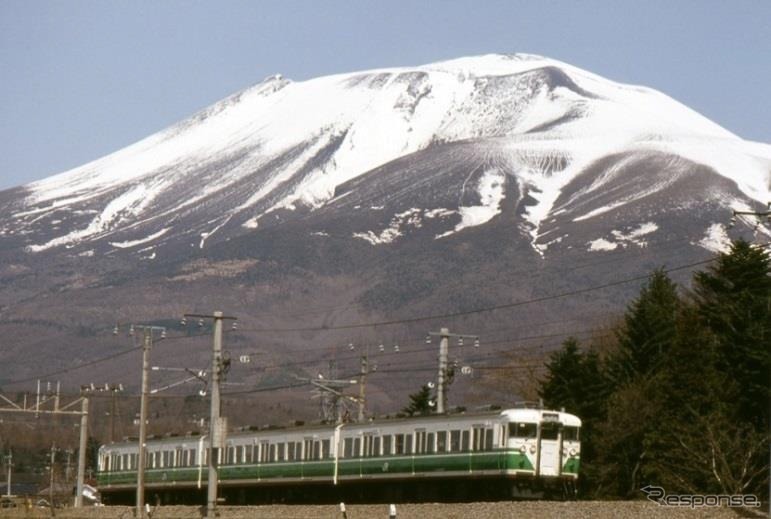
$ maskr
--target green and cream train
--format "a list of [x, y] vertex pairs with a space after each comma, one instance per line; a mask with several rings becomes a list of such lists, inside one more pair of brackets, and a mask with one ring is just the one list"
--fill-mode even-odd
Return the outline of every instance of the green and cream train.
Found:
[[[535, 408], [514, 408], [496, 412], [436, 415], [337, 425], [316, 425], [233, 433], [228, 436], [225, 449], [216, 449], [219, 473], [219, 492], [227, 504], [278, 502], [340, 502], [458, 501], [546, 496], [574, 496], [580, 463], [580, 419], [568, 413]], [[146, 497], [149, 502], [174, 503], [206, 503], [208, 437], [188, 435], [147, 440]], [[110, 504], [133, 504], [136, 488], [137, 442], [121, 442], [102, 446], [99, 451], [97, 480], [104, 502]]]

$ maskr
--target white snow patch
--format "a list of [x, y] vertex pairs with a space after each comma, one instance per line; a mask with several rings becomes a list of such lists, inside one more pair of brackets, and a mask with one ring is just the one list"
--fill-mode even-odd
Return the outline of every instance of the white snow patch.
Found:
[[443, 218], [457, 213], [457, 211], [444, 208], [437, 208], [425, 212], [424, 215], [425, 218], [433, 219], [434, 218]]
[[409, 226], [420, 228], [422, 225], [421, 213], [422, 209], [416, 208], [412, 208], [401, 213], [395, 214], [390, 223], [389, 227], [378, 233], [371, 231], [354, 233], [353, 237], [365, 240], [374, 245], [385, 244], [393, 242], [396, 238], [403, 235], [403, 229]]
[[606, 251], [615, 250], [618, 246], [618, 244], [609, 241], [603, 238], [600, 238], [587, 243], [589, 246], [587, 250], [590, 251]]
[[154, 240], [162, 236], [168, 232], [172, 228], [165, 228], [144, 238], [136, 240], [120, 242], [109, 242], [111, 246], [118, 248], [129, 248], [149, 242]]
[[328, 237], [330, 235], [326, 232], [322, 231], [315, 231], [317, 232], [312, 232], [311, 235], [316, 236], [324, 237]]
[[556, 244], [562, 242], [564, 238], [568, 234], [560, 236], [545, 243], [541, 244], [536, 244], [534, 245], [538, 251], [540, 251], [541, 255], [546, 252], [551, 245]]
[[260, 216], [251, 218], [243, 223], [242, 226], [243, 227], [251, 229], [255, 229], [258, 228], [259, 224], [258, 223], [259, 217]]
[[615, 230], [611, 233], [617, 240], [623, 244], [627, 243], [632, 243], [642, 247], [647, 247], [647, 241], [639, 238], [648, 234], [655, 232], [659, 228], [657, 224], [653, 222], [642, 223], [638, 228], [626, 233]]
[[730, 249], [731, 241], [727, 234], [725, 226], [720, 223], [713, 223], [706, 231], [704, 238], [698, 242], [698, 245], [712, 252], [725, 252]]
[[79, 257], [93, 257], [94, 255], [94, 250], [92, 249], [90, 250], [84, 251], [78, 254]]
[[604, 238], [600, 238], [587, 243], [588, 247], [587, 251], [603, 251], [614, 250], [620, 246], [625, 248], [632, 244], [642, 247], [647, 247], [648, 243], [642, 237], [655, 232], [660, 227], [654, 222], [646, 222], [628, 232], [624, 232], [617, 230], [610, 231], [615, 241], [610, 241]]
[[505, 182], [505, 173], [496, 168], [486, 170], [479, 181], [477, 189], [480, 196], [481, 205], [473, 206], [459, 207], [458, 213], [461, 215], [461, 222], [456, 225], [454, 229], [435, 236], [435, 239], [439, 239], [455, 233], [465, 228], [481, 225], [489, 221], [494, 217], [501, 212], [500, 205], [505, 196], [504, 184]]

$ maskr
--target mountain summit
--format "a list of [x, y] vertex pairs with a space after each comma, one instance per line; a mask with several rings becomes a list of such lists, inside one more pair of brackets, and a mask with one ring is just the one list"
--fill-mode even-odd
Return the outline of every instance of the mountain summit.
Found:
[[[294, 82], [277, 75], [217, 103], [190, 118], [112, 154], [56, 176], [0, 193], [0, 280], [6, 289], [0, 297], [0, 329], [19, 334], [23, 324], [45, 330], [44, 336], [71, 344], [73, 322], [90, 338], [114, 320], [149, 319], [218, 306], [280, 326], [296, 325], [296, 309], [308, 309], [309, 320], [331, 327], [370, 318], [451, 313], [608, 282], [609, 262], [618, 275], [638, 275], [658, 266], [698, 259], [728, 243], [730, 210], [758, 210], [771, 198], [771, 145], [745, 141], [664, 94], [648, 88], [617, 83], [559, 61], [538, 56], [517, 54], [470, 57], [420, 66], [356, 72]], [[624, 300], [624, 288], [582, 301], [564, 301], [523, 311], [527, 318], [557, 311], [567, 319], [586, 310], [608, 308]], [[511, 319], [509, 314], [473, 321], [481, 327]], [[292, 339], [308, 346], [319, 337]]]
[[[651, 89], [618, 84], [558, 61], [530, 55], [492, 55], [441, 62], [419, 67], [367, 71], [293, 82], [276, 75], [136, 144], [71, 171], [25, 186], [24, 195], [3, 206], [2, 236], [23, 234], [27, 250], [34, 253], [66, 246], [93, 247], [100, 253], [116, 248], [143, 254], [170, 241], [186, 240], [199, 247], [249, 231], [299, 209], [315, 210], [355, 193], [345, 190], [346, 184], [399, 159], [431, 149], [439, 156], [454, 143], [465, 143], [467, 159], [477, 163], [464, 185], [474, 203], [450, 208], [429, 203], [419, 208], [447, 225], [437, 239], [488, 221], [500, 212], [501, 199], [514, 196], [505, 184], [514, 183], [522, 202], [521, 223], [537, 250], [545, 250], [542, 225], [548, 217], [569, 212], [574, 219], [590, 219], [651, 195], [678, 181], [692, 166], [703, 165], [736, 185], [736, 196], [724, 196], [726, 207], [746, 208], [741, 199], [768, 201], [771, 146], [747, 143], [674, 100]], [[649, 157], [671, 162], [666, 177], [600, 206], [592, 202], [632, 164]], [[607, 157], [614, 157], [613, 168], [567, 198], [561, 196], [570, 185]], [[392, 242], [398, 230], [362, 229], [357, 235], [374, 243]]]

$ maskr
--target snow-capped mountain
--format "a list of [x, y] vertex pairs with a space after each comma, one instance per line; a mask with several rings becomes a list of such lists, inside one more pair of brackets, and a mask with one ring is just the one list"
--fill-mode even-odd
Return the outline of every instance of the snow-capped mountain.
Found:
[[[215, 105], [185, 121], [115, 153], [65, 173], [26, 186], [24, 195], [3, 206], [2, 236], [25, 235], [24, 245], [32, 253], [73, 246], [146, 252], [171, 240], [185, 239], [202, 248], [221, 237], [248, 232], [276, 216], [280, 210], [317, 209], [352, 193], [340, 190], [347, 182], [411, 154], [462, 141], [475, 143], [470, 150], [479, 164], [463, 187], [476, 199], [453, 207], [421, 207], [432, 219], [445, 221], [448, 228], [436, 236], [438, 240], [471, 226], [483, 224], [500, 212], [501, 199], [512, 194], [505, 184], [517, 184], [518, 197], [533, 199], [522, 205], [522, 224], [538, 251], [545, 251], [542, 225], [547, 218], [570, 211], [574, 221], [590, 219], [661, 191], [679, 179], [693, 165], [703, 165], [736, 184], [735, 193], [721, 193], [725, 206], [746, 209], [747, 200], [768, 201], [771, 146], [746, 142], [665, 95], [646, 88], [618, 84], [560, 62], [531, 55], [494, 55], [436, 63], [422, 67], [378, 70], [326, 77], [295, 83], [276, 75]], [[600, 206], [592, 202], [633, 163], [652, 156], [669, 157], [667, 176]], [[375, 244], [393, 241], [410, 220], [402, 222], [401, 211], [393, 214], [394, 226], [362, 230], [353, 235]], [[612, 166], [568, 198], [560, 198], [566, 187], [604, 158], [619, 156]]]
[[[89, 325], [121, 318], [158, 316], [160, 309], [183, 309], [179, 299], [172, 306], [157, 294], [140, 305], [110, 291], [114, 286], [163, 284], [167, 300], [201, 294], [189, 286], [207, 282], [206, 300], [250, 308], [257, 304], [280, 323], [292, 318], [278, 316], [277, 291], [294, 305], [316, 307], [327, 324], [365, 315], [388, 315], [447, 307], [447, 295], [454, 295], [452, 308], [468, 308], [606, 279], [607, 269], [591, 270], [600, 257], [620, 258], [629, 273], [706, 254], [727, 244], [730, 210], [760, 210], [771, 198], [771, 145], [745, 141], [664, 94], [648, 88], [617, 83], [556, 60], [519, 54], [472, 57], [420, 66], [349, 73], [293, 82], [276, 75], [144, 140], [73, 170], [0, 194], [0, 275], [5, 286], [0, 324], [27, 319], [49, 306], [80, 299], [81, 310], [104, 297], [115, 298], [117, 308], [100, 308], [82, 320]], [[323, 309], [329, 301], [345, 305], [347, 313]], [[243, 291], [239, 297], [223, 295], [235, 285]], [[325, 291], [330, 298], [307, 293], [313, 289]]]

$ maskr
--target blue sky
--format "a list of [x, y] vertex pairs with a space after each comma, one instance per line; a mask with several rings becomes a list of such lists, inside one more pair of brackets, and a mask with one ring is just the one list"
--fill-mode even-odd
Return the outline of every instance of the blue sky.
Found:
[[273, 1], [55, 1], [2, 0], [0, 10], [0, 190], [58, 173], [115, 151], [173, 123], [230, 94], [278, 72], [295, 81], [338, 72], [390, 66], [417, 65], [456, 57], [489, 53], [527, 52], [559, 59], [617, 81], [640, 84], [659, 89], [744, 138], [771, 143], [771, 1], [764, 0], [526, 1], [381, 0]]

